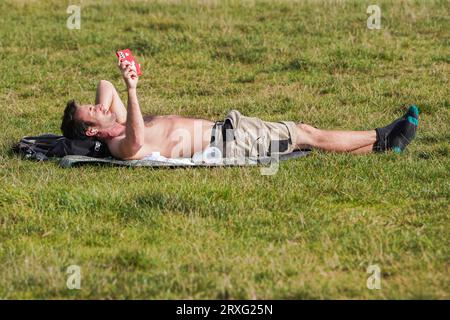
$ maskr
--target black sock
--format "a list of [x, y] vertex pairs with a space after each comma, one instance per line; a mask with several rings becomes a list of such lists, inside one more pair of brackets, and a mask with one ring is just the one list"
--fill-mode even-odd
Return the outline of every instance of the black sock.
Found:
[[387, 150], [388, 150], [388, 137], [389, 135], [398, 123], [406, 119], [407, 114], [406, 114], [401, 117], [395, 120], [390, 124], [384, 127], [375, 129], [376, 133], [376, 141], [373, 146], [373, 151], [378, 152], [383, 152]]
[[406, 120], [403, 120], [396, 125], [391, 132], [388, 137], [389, 150], [390, 148], [395, 152], [400, 153], [404, 150], [409, 143], [414, 139], [416, 132], [418, 124], [418, 120], [411, 116], [408, 116]]
[[[405, 139], [413, 140], [417, 126], [418, 120], [418, 116], [419, 112], [416, 106], [410, 106], [407, 112], [401, 117], [395, 120], [390, 124], [384, 127], [375, 129], [376, 133], [376, 141], [373, 146], [373, 152], [383, 152], [391, 149], [394, 147], [398, 147], [397, 152], [401, 152], [408, 143]], [[400, 139], [399, 137], [403, 134], [406, 138]], [[411, 122], [407, 120], [410, 118]]]

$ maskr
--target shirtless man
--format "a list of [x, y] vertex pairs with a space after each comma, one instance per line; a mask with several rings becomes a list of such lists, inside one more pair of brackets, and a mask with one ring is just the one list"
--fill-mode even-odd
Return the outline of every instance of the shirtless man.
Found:
[[[97, 89], [95, 105], [77, 105], [73, 100], [68, 103], [64, 112], [61, 129], [65, 137], [76, 139], [96, 138], [106, 143], [112, 155], [120, 159], [142, 159], [154, 152], [158, 152], [163, 156], [168, 158], [191, 157], [196, 152], [202, 151], [210, 145], [226, 146], [232, 149], [222, 149], [229, 157], [230, 153], [248, 156], [260, 155], [261, 147], [267, 151], [275, 140], [279, 154], [291, 152], [298, 149], [313, 148], [333, 152], [349, 152], [357, 154], [392, 150], [400, 153], [409, 143], [414, 138], [418, 123], [418, 109], [412, 105], [404, 115], [385, 127], [364, 131], [342, 131], [322, 130], [303, 123], [286, 122], [266, 122], [256, 118], [244, 117], [237, 111], [230, 112], [224, 122], [214, 122], [203, 119], [190, 118], [173, 115], [142, 117], [136, 91], [138, 80], [136, 72], [126, 60], [118, 64], [127, 87], [128, 97], [127, 109], [123, 104], [116, 90], [110, 82], [101, 79]], [[229, 124], [223, 132], [224, 124]], [[232, 133], [230, 139], [228, 134], [230, 129]], [[256, 140], [258, 147], [253, 148]], [[254, 149], [260, 150], [255, 154]], [[221, 145], [224, 139], [226, 144]]]

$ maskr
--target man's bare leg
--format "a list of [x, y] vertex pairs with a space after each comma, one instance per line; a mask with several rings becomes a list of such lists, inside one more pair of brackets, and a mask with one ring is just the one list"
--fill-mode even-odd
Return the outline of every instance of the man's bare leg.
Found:
[[363, 131], [347, 131], [325, 130], [318, 129], [309, 125], [301, 123], [297, 125], [298, 133], [298, 139], [297, 144], [299, 148], [316, 148], [324, 151], [333, 152], [345, 152], [364, 153], [368, 153], [372, 151], [372, 147], [376, 140], [376, 134], [375, 130]]
[[353, 150], [349, 153], [356, 154], [365, 154], [369, 153], [373, 151], [373, 144], [371, 144], [364, 147]]
[[387, 126], [367, 131], [343, 131], [321, 130], [303, 123], [297, 124], [298, 136], [297, 146], [300, 148], [317, 148], [324, 151], [335, 152], [348, 152], [356, 154], [360, 154], [369, 153], [373, 151], [382, 152], [392, 150], [398, 153], [403, 151], [410, 142], [414, 139], [418, 125], [419, 117], [419, 111], [416, 105], [411, 105], [403, 116], [395, 120]]

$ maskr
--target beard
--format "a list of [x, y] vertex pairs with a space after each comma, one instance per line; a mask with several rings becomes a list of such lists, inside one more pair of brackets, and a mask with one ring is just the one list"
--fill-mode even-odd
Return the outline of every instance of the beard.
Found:
[[102, 128], [109, 128], [113, 126], [117, 123], [117, 118], [116, 114], [112, 112], [108, 112], [108, 113], [104, 115], [100, 118], [98, 122]]

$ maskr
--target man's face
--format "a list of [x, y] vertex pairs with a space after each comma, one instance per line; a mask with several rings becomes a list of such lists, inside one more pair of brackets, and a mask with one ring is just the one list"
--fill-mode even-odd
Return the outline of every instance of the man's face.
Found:
[[82, 121], [90, 124], [89, 126], [98, 130], [105, 129], [112, 127], [116, 122], [116, 114], [108, 110], [101, 104], [95, 105], [81, 105], [77, 107], [75, 114], [75, 118]]

